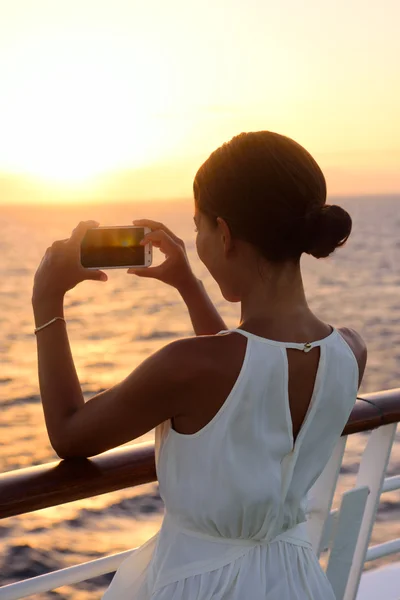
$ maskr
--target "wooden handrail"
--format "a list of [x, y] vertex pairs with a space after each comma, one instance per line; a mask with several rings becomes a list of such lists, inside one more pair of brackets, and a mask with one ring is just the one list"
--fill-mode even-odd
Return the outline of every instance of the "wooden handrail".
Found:
[[347, 435], [375, 429], [383, 425], [398, 422], [400, 422], [400, 388], [396, 388], [390, 390], [380, 391], [362, 395], [358, 398], [342, 434]]
[[154, 444], [149, 443], [126, 446], [104, 453], [91, 459], [77, 458], [64, 460], [8, 472], [0, 475], [0, 518], [13, 516], [69, 502], [155, 481], [156, 477], [154, 450]]
[[[89, 459], [74, 458], [9, 472], [0, 475], [0, 518], [5, 518], [65, 503], [151, 482], [156, 480], [154, 446], [151, 442], [121, 447]], [[364, 395], [358, 399], [342, 435], [346, 435], [371, 430], [386, 424], [400, 422], [400, 388]]]

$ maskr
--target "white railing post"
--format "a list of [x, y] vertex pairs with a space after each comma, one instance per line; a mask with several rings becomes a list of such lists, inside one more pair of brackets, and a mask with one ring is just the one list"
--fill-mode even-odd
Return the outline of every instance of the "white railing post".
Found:
[[356, 487], [366, 486], [371, 490], [367, 501], [359, 536], [357, 543], [345, 593], [343, 600], [355, 600], [364, 564], [371, 534], [374, 523], [382, 489], [384, 482], [386, 471], [397, 426], [397, 423], [382, 426], [372, 431], [362, 457], [359, 469], [356, 483]]
[[351, 490], [343, 494], [340, 508], [338, 514], [334, 539], [329, 558], [326, 574], [331, 584], [335, 594], [336, 600], [342, 600], [345, 590], [351, 568], [354, 554], [370, 489], [366, 486], [362, 486]]
[[342, 436], [337, 443], [335, 448], [324, 470], [311, 489], [308, 495], [308, 511], [309, 515], [308, 522], [308, 529], [311, 542], [314, 549], [318, 557], [324, 548], [326, 538], [325, 534], [331, 524], [330, 511], [341, 466], [347, 440], [347, 436]]

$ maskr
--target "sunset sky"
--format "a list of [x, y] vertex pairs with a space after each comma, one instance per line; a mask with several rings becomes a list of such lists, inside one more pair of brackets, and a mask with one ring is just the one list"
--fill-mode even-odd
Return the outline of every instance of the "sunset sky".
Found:
[[286, 134], [308, 148], [326, 173], [330, 194], [400, 193], [400, 0], [275, 0], [89, 0], [0, 0], [0, 203], [62, 201], [149, 199], [189, 197], [195, 172], [212, 150], [239, 132], [266, 129]]

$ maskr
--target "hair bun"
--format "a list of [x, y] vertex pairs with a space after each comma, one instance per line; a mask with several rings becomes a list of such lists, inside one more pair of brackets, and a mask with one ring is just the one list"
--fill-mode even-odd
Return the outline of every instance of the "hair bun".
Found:
[[347, 240], [351, 232], [352, 226], [352, 220], [348, 212], [338, 205], [327, 205], [325, 204], [314, 209], [306, 215], [306, 244], [305, 252], [317, 258], [323, 258], [327, 257], [338, 247], [342, 246]]

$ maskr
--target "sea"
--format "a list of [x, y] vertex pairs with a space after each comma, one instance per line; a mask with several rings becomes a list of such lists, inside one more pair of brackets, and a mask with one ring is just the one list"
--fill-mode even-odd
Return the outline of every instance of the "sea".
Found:
[[[47, 436], [40, 402], [31, 296], [34, 273], [46, 249], [54, 240], [67, 238], [80, 220], [95, 219], [102, 225], [129, 225], [135, 218], [150, 218], [164, 223], [185, 241], [194, 272], [202, 281], [229, 328], [237, 326], [239, 319], [239, 305], [226, 303], [218, 287], [196, 255], [192, 199], [175, 201], [41, 206], [0, 206], [0, 473], [57, 460]], [[317, 316], [336, 327], [345, 326], [359, 330], [368, 345], [368, 362], [361, 393], [400, 387], [400, 195], [330, 198], [328, 202], [340, 204], [349, 211], [353, 219], [353, 231], [347, 243], [327, 259], [318, 260], [306, 255], [301, 260], [308, 303]], [[66, 316], [73, 355], [84, 395], [88, 398], [120, 381], [148, 356], [168, 342], [194, 334], [186, 308], [176, 290], [155, 280], [127, 274], [125, 270], [111, 270], [108, 283], [84, 282], [66, 295]], [[0, 521], [0, 585], [137, 547], [157, 532], [162, 519], [163, 507], [157, 484], [153, 483], [15, 517]], [[400, 536], [400, 491], [383, 494], [371, 541], [374, 545]], [[368, 433], [349, 436], [334, 506], [338, 504], [341, 493], [353, 485]], [[71, 587], [67, 586], [34, 597], [90, 600], [99, 599], [113, 576], [106, 575]], [[387, 475], [400, 474], [400, 433], [398, 429]], [[367, 565], [372, 568], [399, 558], [398, 554]], [[155, 432], [150, 432], [135, 442], [152, 440]], [[163, 259], [155, 254], [155, 265]]]

